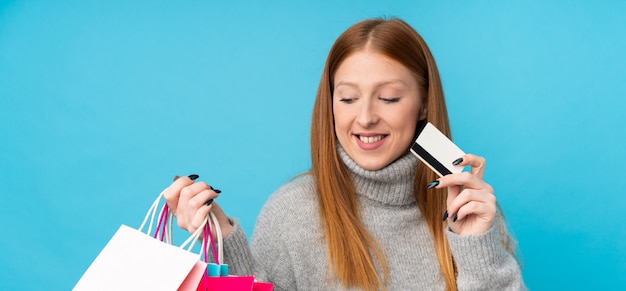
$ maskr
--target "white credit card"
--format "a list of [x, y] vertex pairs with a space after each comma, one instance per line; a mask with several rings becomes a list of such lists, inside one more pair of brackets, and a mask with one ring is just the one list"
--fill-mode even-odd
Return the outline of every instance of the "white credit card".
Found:
[[410, 150], [414, 154], [424, 163], [438, 175], [441, 177], [449, 174], [462, 172], [464, 166], [456, 166], [451, 163], [455, 160], [462, 157], [465, 153], [433, 125], [429, 122], [418, 135], [418, 136]]

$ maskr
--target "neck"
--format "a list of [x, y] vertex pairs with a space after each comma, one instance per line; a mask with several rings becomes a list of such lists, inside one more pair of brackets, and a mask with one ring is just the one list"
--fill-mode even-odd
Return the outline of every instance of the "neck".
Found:
[[413, 194], [413, 183], [419, 159], [409, 152], [381, 169], [372, 171], [363, 169], [345, 152], [340, 145], [337, 149], [340, 157], [350, 172], [356, 191], [357, 195], [363, 196], [369, 199], [377, 201], [383, 204], [394, 205], [403, 205], [415, 203], [415, 198]]

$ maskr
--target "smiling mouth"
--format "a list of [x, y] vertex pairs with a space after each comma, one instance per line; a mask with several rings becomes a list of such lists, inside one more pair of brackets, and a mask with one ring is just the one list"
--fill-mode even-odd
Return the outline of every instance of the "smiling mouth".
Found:
[[356, 135], [359, 140], [364, 143], [369, 144], [377, 142], [381, 140], [387, 136], [388, 135], [384, 135], [366, 136]]

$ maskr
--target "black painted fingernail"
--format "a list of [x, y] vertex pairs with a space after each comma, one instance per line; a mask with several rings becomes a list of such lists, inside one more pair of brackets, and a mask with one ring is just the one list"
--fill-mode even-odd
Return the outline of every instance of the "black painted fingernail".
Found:
[[218, 189], [214, 189], [212, 190], [218, 194], [220, 194], [222, 191]]
[[430, 189], [436, 187], [438, 185], [439, 185], [440, 182], [438, 181], [432, 181], [434, 182], [430, 182], [427, 186], [427, 189]]
[[457, 165], [459, 165], [462, 161], [463, 163], [463, 158], [459, 158], [455, 160], [451, 163], [456, 166]]
[[458, 218], [458, 214], [455, 214], [453, 218], [453, 222], [456, 222]]
[[175, 181], [180, 178], [179, 176], [175, 175], [173, 179]]
[[446, 210], [443, 216], [443, 221], [446, 221], [448, 217], [448, 211]]
[[199, 175], [195, 174], [192, 174], [187, 177], [192, 180], [192, 181], [197, 179], [198, 177], [199, 179]]
[[212, 204], [214, 200], [215, 199], [210, 199], [205, 203], [206, 205], [207, 206], [208, 206]]

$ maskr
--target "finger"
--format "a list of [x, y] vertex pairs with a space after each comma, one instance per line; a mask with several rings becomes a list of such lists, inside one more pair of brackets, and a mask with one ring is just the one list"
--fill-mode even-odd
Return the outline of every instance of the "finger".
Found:
[[459, 173], [451, 174], [441, 177], [438, 181], [439, 183], [436, 188], [456, 186], [463, 186], [463, 188], [478, 189], [483, 189], [489, 192], [493, 192], [493, 188], [479, 177], [473, 174], [466, 172]]
[[[460, 210], [465, 207], [469, 204], [474, 205], [477, 203], [484, 206], [486, 206], [482, 208], [485, 212], [476, 212], [476, 214], [484, 216], [485, 215], [490, 216], [493, 209], [493, 214], [495, 214], [496, 199], [494, 194], [480, 190], [468, 189], [464, 189], [456, 198], [451, 201], [449, 201], [447, 210], [448, 210], [450, 217], [455, 217], [454, 216], [459, 214]], [[465, 210], [465, 213], [474, 213], [470, 211], [473, 210], [475, 206], [471, 206], [470, 208]]]
[[180, 193], [181, 199], [183, 199], [183, 198], [187, 201], [191, 200], [194, 197], [200, 193], [205, 190], [212, 190], [212, 189], [207, 183], [200, 181], [202, 182], [197, 182], [189, 185], [183, 188]]
[[205, 189], [200, 192], [190, 199], [187, 205], [188, 205], [188, 211], [193, 212], [191, 213], [196, 212], [199, 208], [205, 205], [210, 205], [209, 201], [211, 201], [214, 199], [218, 197], [218, 193], [217, 193], [213, 190]]
[[176, 213], [179, 201], [179, 196], [182, 189], [187, 186], [194, 183], [192, 182], [199, 177], [197, 175], [193, 174], [186, 177], [181, 178], [177, 176], [174, 177], [174, 182], [169, 186], [165, 189], [163, 194], [165, 199], [167, 202], [168, 206], [172, 211], [172, 213]]
[[480, 156], [475, 155], [471, 154], [467, 154], [462, 157], [452, 162], [453, 165], [466, 166], [470, 165], [471, 169], [471, 173], [477, 176], [482, 179], [484, 175], [484, 171], [486, 164], [486, 159]]
[[212, 208], [212, 204], [208, 206], [204, 205], [194, 214], [189, 226], [188, 225], [188, 230], [192, 233], [196, 231], [202, 224], [207, 217]]
[[462, 221], [469, 217], [474, 216], [485, 221], [492, 221], [495, 216], [496, 212], [494, 207], [487, 203], [482, 203], [475, 201], [470, 201], [464, 205], [455, 213], [449, 216], [453, 223]]
[[446, 205], [450, 205], [454, 199], [456, 199], [460, 193], [462, 189], [461, 190], [461, 186], [455, 185], [448, 187], [448, 192]]
[[[442, 185], [440, 181], [441, 179], [428, 183], [430, 184], [427, 185], [427, 189], [438, 188], [448, 187], [447, 192], [446, 202], [446, 206], [452, 203], [453, 200], [458, 196], [462, 189], [462, 186], [458, 185]], [[443, 215], [443, 220], [447, 220], [449, 212], [446, 209]]]
[[209, 185], [204, 182], [197, 182], [184, 188], [181, 191], [179, 203], [179, 211], [182, 213], [177, 217], [179, 226], [193, 232], [193, 228], [197, 228], [199, 221], [201, 224], [202, 220], [198, 220], [198, 213], [202, 213], [207, 214], [208, 212], [202, 210], [206, 208], [205, 207], [210, 205], [212, 201], [216, 198], [221, 191], [214, 189]]

